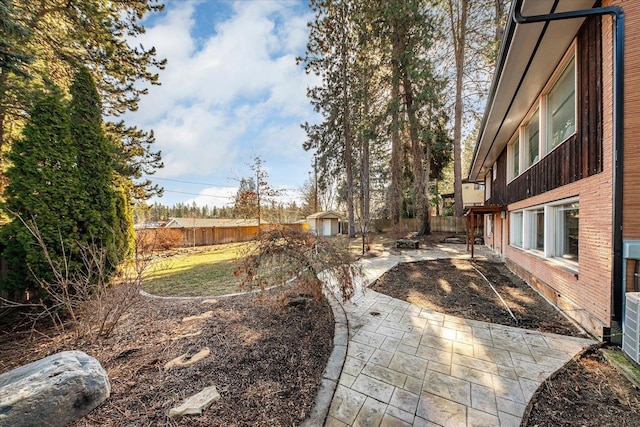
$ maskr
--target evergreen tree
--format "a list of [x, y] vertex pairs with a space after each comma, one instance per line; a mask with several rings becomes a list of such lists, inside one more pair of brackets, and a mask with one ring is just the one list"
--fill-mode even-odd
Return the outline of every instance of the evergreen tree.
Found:
[[239, 187], [236, 194], [233, 210], [234, 218], [251, 219], [257, 218], [259, 210], [258, 209], [258, 196], [256, 183], [252, 177], [250, 178], [241, 178], [240, 180]]
[[114, 229], [114, 235], [115, 249], [117, 257], [112, 262], [125, 262], [131, 260], [135, 253], [135, 234], [133, 216], [133, 205], [130, 199], [130, 194], [124, 185], [118, 185], [115, 191], [115, 203], [116, 223]]
[[[165, 61], [156, 59], [156, 49], [132, 44], [131, 40], [146, 30], [140, 21], [149, 13], [162, 10], [163, 6], [155, 0], [37, 0], [0, 0], [0, 17], [2, 24], [20, 23], [22, 27], [6, 27], [20, 30], [0, 32], [0, 52], [3, 44], [20, 48], [14, 52], [23, 52], [30, 55], [32, 62], [14, 63], [34, 78], [27, 83], [16, 77], [16, 66], [0, 76], [0, 149], [11, 144], [15, 135], [8, 135], [9, 129], [21, 129], [25, 114], [47, 82], [53, 82], [66, 93], [70, 86], [78, 65], [83, 64], [89, 67], [102, 100], [105, 115], [115, 117], [137, 109], [139, 100], [148, 90], [147, 84], [158, 84], [157, 70], [164, 69]], [[107, 133], [113, 136], [118, 143], [121, 166], [116, 172], [129, 179], [151, 174], [162, 165], [159, 152], [153, 152], [154, 134], [118, 122], [107, 127]], [[146, 180], [128, 187], [134, 197], [144, 199], [153, 194], [160, 194], [161, 190]]]
[[15, 13], [13, 7], [12, 0], [0, 0], [0, 82], [6, 78], [6, 75], [10, 72], [24, 77], [29, 76], [24, 67], [34, 59], [26, 53], [21, 51], [17, 44], [22, 41], [30, 34], [26, 28], [15, 21]]
[[312, 72], [321, 77], [322, 81], [321, 85], [308, 90], [308, 96], [315, 109], [323, 114], [323, 123], [314, 125], [308, 124], [303, 125], [308, 135], [308, 140], [303, 147], [307, 150], [315, 149], [320, 170], [320, 188], [325, 184], [330, 175], [344, 174], [348, 227], [348, 237], [355, 237], [354, 200], [354, 145], [352, 92], [353, 88], [352, 74], [356, 39], [351, 17], [356, 13], [353, 2], [346, 0], [311, 0], [310, 5], [316, 17], [315, 21], [310, 23], [310, 33], [306, 56], [299, 61], [304, 62], [307, 72]]
[[8, 277], [2, 284], [3, 289], [17, 296], [26, 290], [39, 288], [36, 278], [50, 281], [52, 277], [51, 269], [34, 237], [22, 221], [36, 226], [54, 264], [63, 265], [67, 251], [72, 247], [78, 235], [75, 206], [78, 187], [84, 184], [79, 181], [77, 162], [77, 150], [70, 137], [68, 112], [60, 93], [56, 89], [36, 102], [23, 131], [23, 136], [13, 144], [9, 157], [11, 164], [6, 173], [10, 181], [6, 189], [5, 209], [14, 215], [13, 221], [2, 228], [3, 258], [7, 261]]
[[88, 70], [82, 66], [77, 72], [70, 90], [72, 97], [70, 108], [70, 135], [78, 153], [77, 168], [81, 185], [76, 201], [78, 212], [78, 228], [81, 244], [91, 244], [95, 247], [106, 249], [110, 262], [109, 268], [116, 267], [121, 257], [117, 249], [125, 247], [127, 243], [116, 240], [124, 237], [117, 232], [121, 227], [116, 210], [116, 197], [113, 181], [113, 155], [114, 148], [104, 133], [102, 117], [102, 106], [93, 80]]

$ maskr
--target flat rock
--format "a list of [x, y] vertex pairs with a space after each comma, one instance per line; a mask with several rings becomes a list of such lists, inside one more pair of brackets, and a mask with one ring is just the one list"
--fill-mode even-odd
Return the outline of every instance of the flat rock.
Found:
[[110, 385], [107, 374], [97, 360], [80, 351], [64, 351], [20, 367], [0, 375], [0, 426], [10, 426], [14, 427], [43, 425], [56, 426], [64, 426], [85, 415], [105, 401], [110, 396]]
[[189, 322], [197, 320], [202, 320], [213, 317], [213, 311], [208, 311], [199, 315], [189, 316], [182, 319], [182, 322]]
[[195, 331], [187, 332], [172, 338], [173, 341], [176, 341], [185, 338], [193, 337], [198, 336], [202, 334], [202, 330], [197, 330]]
[[186, 353], [173, 359], [165, 364], [164, 368], [165, 372], [178, 367], [185, 367], [190, 366], [207, 357], [210, 355], [210, 350], [208, 347], [204, 347], [198, 352], [190, 356], [189, 353]]
[[186, 415], [201, 415], [204, 411], [210, 407], [213, 402], [220, 399], [220, 395], [215, 386], [205, 387], [201, 392], [188, 398], [180, 405], [169, 410], [169, 417], [174, 418]]

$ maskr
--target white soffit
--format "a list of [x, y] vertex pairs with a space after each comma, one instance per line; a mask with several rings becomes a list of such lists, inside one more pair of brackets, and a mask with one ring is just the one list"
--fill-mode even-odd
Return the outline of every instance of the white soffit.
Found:
[[[481, 131], [481, 136], [470, 175], [471, 180], [483, 179], [484, 171], [493, 165], [504, 148], [514, 135], [518, 127], [528, 112], [574, 39], [584, 20], [582, 17], [568, 20], [550, 22], [536, 51], [536, 46], [545, 27], [545, 23], [519, 24], [511, 23], [515, 28], [504, 62], [501, 74], [494, 76], [495, 91], [493, 98], [488, 100], [485, 125]], [[522, 9], [523, 17], [551, 13], [555, 0], [525, 0]], [[594, 0], [560, 0], [554, 12], [572, 11], [593, 7]]]

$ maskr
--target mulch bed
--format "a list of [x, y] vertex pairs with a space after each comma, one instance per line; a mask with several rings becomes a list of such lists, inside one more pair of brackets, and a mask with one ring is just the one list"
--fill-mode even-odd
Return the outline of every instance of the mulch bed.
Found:
[[[0, 337], [0, 373], [56, 352], [69, 349], [79, 349], [98, 359], [109, 375], [112, 391], [109, 399], [86, 417], [76, 422], [74, 426], [129, 426], [160, 425], [209, 426], [289, 426], [298, 424], [307, 417], [313, 406], [319, 380], [326, 366], [332, 347], [334, 323], [331, 310], [326, 301], [309, 300], [305, 305], [281, 308], [272, 304], [272, 300], [251, 295], [216, 299], [216, 303], [202, 303], [202, 299], [178, 300], [144, 299], [120, 325], [110, 339], [77, 343], [69, 337], [28, 339], [13, 335]], [[168, 417], [169, 409], [178, 405], [186, 398], [214, 384], [222, 396], [201, 416], [186, 416], [176, 421]], [[164, 363], [184, 353], [194, 354], [206, 345], [211, 351], [211, 356], [191, 366], [164, 371]], [[211, 318], [183, 323], [181, 318], [200, 314], [213, 311]], [[201, 335], [174, 340], [177, 336], [201, 329]]]
[[[431, 261], [421, 261], [402, 264], [388, 271], [372, 286], [374, 290], [432, 310], [468, 319], [573, 336], [586, 336], [524, 282], [512, 274], [503, 263], [495, 263], [487, 261], [472, 261], [460, 259], [442, 259]], [[510, 315], [508, 310], [486, 280], [478, 272], [482, 273], [498, 292], [515, 317]]]
[[538, 392], [538, 396], [533, 400], [527, 426], [548, 427], [601, 427], [605, 426], [628, 427], [640, 426], [640, 391], [606, 361], [599, 350], [593, 349], [584, 354], [579, 360], [571, 362], [542, 385]]

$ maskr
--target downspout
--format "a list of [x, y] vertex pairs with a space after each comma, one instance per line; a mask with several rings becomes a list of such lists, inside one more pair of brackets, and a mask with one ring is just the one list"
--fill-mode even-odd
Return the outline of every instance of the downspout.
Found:
[[521, 11], [523, 0], [516, 0], [512, 18], [516, 24], [525, 24], [606, 15], [611, 15], [613, 24], [613, 143], [613, 236], [613, 256], [612, 289], [613, 299], [611, 319], [617, 322], [623, 322], [623, 312], [624, 290], [621, 285], [623, 267], [622, 248], [623, 166], [623, 154], [624, 74], [624, 13], [622, 8], [618, 6], [599, 7], [588, 9], [531, 16], [522, 16]]

